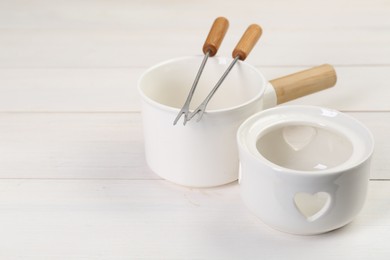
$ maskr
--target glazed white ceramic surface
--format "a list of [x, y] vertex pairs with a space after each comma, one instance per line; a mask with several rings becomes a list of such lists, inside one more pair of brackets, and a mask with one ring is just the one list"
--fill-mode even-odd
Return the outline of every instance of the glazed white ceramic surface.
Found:
[[307, 106], [282, 106], [260, 112], [250, 117], [240, 126], [237, 135], [241, 165], [240, 182], [241, 195], [247, 207], [264, 222], [278, 230], [290, 233], [308, 235], [321, 233], [336, 229], [348, 223], [356, 216], [363, 206], [366, 196], [368, 184], [370, 159], [373, 153], [374, 143], [372, 136], [368, 129], [355, 119], [338, 111], [326, 108]]
[[[157, 65], [147, 70], [140, 78], [138, 87], [142, 102], [142, 113], [144, 130], [145, 150], [147, 163], [154, 172], [165, 179], [181, 185], [196, 187], [208, 187], [221, 185], [237, 180], [239, 163], [236, 141], [236, 132], [241, 123], [247, 118], [260, 110], [265, 106], [270, 107], [276, 105], [276, 98], [273, 88], [256, 68], [244, 62], [238, 62], [209, 103], [207, 110], [200, 122], [196, 122], [196, 116], [183, 127], [183, 117], [174, 127], [173, 122], [186, 98], [202, 60], [203, 56], [193, 56], [174, 59]], [[192, 109], [199, 105], [215, 84], [226, 69], [231, 60], [223, 57], [213, 57], [208, 60], [204, 71], [201, 77], [191, 103]]]

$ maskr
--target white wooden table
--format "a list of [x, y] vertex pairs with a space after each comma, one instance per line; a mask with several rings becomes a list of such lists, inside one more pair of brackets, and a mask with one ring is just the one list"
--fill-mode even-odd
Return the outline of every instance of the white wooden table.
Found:
[[[390, 2], [386, 0], [270, 1], [213, 1], [48, 1], [0, 0], [0, 259], [390, 259]], [[294, 236], [275, 231], [265, 225], [242, 205], [237, 183], [210, 189], [193, 189], [177, 186], [161, 179], [147, 168], [144, 157], [140, 107], [135, 87], [140, 73], [155, 63], [178, 56], [200, 54], [203, 42], [212, 21], [222, 14], [230, 19], [229, 32], [220, 50], [220, 55], [228, 55], [246, 27], [252, 23], [260, 23], [264, 30], [263, 38], [247, 60], [262, 70], [269, 79], [323, 63], [334, 64], [338, 74], [337, 87], [289, 103], [319, 105], [341, 110], [357, 118], [371, 129], [376, 141], [368, 199], [364, 209], [352, 223], [339, 230], [318, 236]]]

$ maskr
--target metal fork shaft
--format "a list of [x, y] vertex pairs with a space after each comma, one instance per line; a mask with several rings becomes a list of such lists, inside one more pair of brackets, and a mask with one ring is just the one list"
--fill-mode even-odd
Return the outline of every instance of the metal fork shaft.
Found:
[[186, 115], [185, 116], [183, 124], [185, 125], [188, 120], [187, 119], [189, 111], [189, 106], [193, 96], [198, 83], [203, 71], [209, 56], [210, 56], [210, 51], [207, 51], [203, 59], [196, 76], [189, 93], [185, 102], [182, 108], [175, 119], [173, 124], [176, 125], [182, 114]]
[[200, 120], [202, 117], [209, 102], [215, 93], [228, 75], [234, 66], [240, 58], [240, 56], [236, 56], [217, 83], [216, 84], [205, 99], [199, 106], [199, 107], [192, 112], [188, 117], [188, 119], [187, 121], [191, 120], [197, 113], [200, 113], [198, 118], [197, 121], [201, 121]]

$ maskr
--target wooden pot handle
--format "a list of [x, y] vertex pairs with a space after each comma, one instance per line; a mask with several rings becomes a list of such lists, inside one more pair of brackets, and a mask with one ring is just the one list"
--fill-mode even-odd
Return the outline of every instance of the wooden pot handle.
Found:
[[336, 84], [337, 78], [336, 73], [333, 67], [329, 64], [326, 64], [315, 67], [279, 78], [270, 81], [275, 90], [277, 98], [277, 104], [279, 104], [301, 97], [326, 89], [332, 87]]

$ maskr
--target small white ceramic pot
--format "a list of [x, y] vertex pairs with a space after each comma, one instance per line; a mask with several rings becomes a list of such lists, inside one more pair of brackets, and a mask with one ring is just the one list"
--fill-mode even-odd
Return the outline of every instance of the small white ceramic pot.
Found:
[[[235, 137], [239, 125], [247, 118], [253, 114], [265, 108], [333, 86], [337, 80], [333, 68], [329, 65], [324, 65], [269, 82], [265, 78], [257, 69], [247, 63], [239, 61], [235, 66], [212, 99], [201, 121], [196, 123], [196, 117], [184, 126], [180, 122], [174, 126], [173, 122], [185, 101], [202, 59], [201, 55], [174, 59], [157, 65], [147, 70], [139, 80], [138, 87], [142, 102], [142, 111], [146, 160], [150, 168], [157, 174], [165, 179], [181, 185], [196, 187], [208, 187], [221, 185], [237, 180], [238, 176], [238, 154]], [[190, 109], [197, 107], [213, 87], [226, 69], [232, 59], [220, 57], [209, 58], [192, 100]]]
[[353, 118], [337, 111], [325, 108], [308, 106], [282, 106], [257, 113], [248, 119], [240, 126], [237, 135], [241, 165], [241, 174], [239, 179], [242, 198], [249, 209], [265, 223], [281, 231], [289, 233], [306, 235], [322, 233], [336, 229], [350, 222], [360, 211], [365, 201], [369, 178], [369, 167], [374, 145], [373, 137], [367, 128]]

